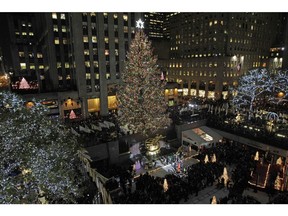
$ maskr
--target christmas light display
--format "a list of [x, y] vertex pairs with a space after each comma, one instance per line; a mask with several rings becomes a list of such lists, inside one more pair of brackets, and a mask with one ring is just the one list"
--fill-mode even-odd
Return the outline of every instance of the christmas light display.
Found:
[[147, 135], [156, 133], [158, 129], [163, 128], [169, 125], [171, 121], [166, 112], [167, 105], [165, 104], [164, 91], [165, 81], [161, 81], [161, 73], [156, 65], [157, 57], [152, 55], [151, 42], [140, 28], [135, 34], [135, 39], [131, 42], [130, 49], [127, 55], [127, 60], [125, 64], [125, 68], [122, 75], [122, 83], [118, 87], [117, 97], [119, 105], [119, 124], [123, 126], [127, 125], [129, 129], [136, 133], [140, 133], [147, 136]]
[[246, 75], [242, 76], [239, 80], [239, 84], [237, 88], [237, 92], [235, 97], [233, 97], [232, 103], [237, 107], [242, 109], [243, 108], [249, 108], [249, 114], [248, 118], [250, 119], [253, 112], [253, 105], [255, 100], [261, 95], [269, 90], [272, 84], [268, 71], [265, 69], [253, 69], [255, 70], [250, 70]]
[[25, 78], [23, 77], [19, 85], [19, 89], [30, 89], [30, 86]]
[[233, 90], [235, 94], [232, 100], [232, 104], [239, 109], [244, 109], [248, 108], [249, 112], [248, 119], [250, 119], [253, 112], [253, 106], [257, 106], [257, 102], [261, 97], [267, 99], [267, 101], [274, 103], [279, 103], [280, 101], [287, 100], [286, 96], [288, 92], [288, 76], [287, 71], [279, 71], [275, 74], [271, 74], [267, 69], [261, 69], [257, 68], [249, 71], [239, 79], [239, 85]]
[[81, 195], [81, 190], [79, 186], [83, 181], [83, 177], [77, 168], [81, 161], [77, 157], [77, 143], [75, 137], [70, 130], [62, 125], [59, 121], [50, 119], [47, 115], [48, 111], [40, 102], [33, 100], [34, 106], [27, 108], [23, 99], [16, 95], [8, 92], [0, 92], [0, 129], [1, 133], [0, 140], [0, 186], [1, 190], [0, 203], [39, 203], [39, 199], [44, 197], [50, 203], [75, 203], [77, 197]]

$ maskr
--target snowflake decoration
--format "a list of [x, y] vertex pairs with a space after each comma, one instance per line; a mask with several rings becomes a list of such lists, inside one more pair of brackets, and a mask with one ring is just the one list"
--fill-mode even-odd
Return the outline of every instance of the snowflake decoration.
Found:
[[140, 18], [137, 22], [136, 20], [136, 27], [142, 29], [144, 28], [144, 23]]

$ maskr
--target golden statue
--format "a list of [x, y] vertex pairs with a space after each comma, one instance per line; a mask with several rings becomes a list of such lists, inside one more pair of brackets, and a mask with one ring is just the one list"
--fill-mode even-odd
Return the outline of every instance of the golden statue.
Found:
[[160, 139], [166, 138], [164, 136], [160, 135], [156, 135], [156, 137], [147, 139], [145, 142], [145, 145], [147, 149], [147, 153], [145, 154], [151, 155], [155, 155], [159, 153], [160, 149], [160, 142], [159, 144]]

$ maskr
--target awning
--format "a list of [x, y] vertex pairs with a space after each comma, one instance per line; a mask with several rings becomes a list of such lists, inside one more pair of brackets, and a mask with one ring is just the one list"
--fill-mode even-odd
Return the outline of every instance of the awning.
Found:
[[216, 132], [212, 129], [206, 126], [201, 126], [201, 127], [190, 129], [191, 130], [182, 131], [182, 141], [184, 141], [188, 142], [188, 143], [196, 146], [199, 147], [202, 145], [208, 145], [211, 143], [215, 143], [220, 141], [223, 137]]

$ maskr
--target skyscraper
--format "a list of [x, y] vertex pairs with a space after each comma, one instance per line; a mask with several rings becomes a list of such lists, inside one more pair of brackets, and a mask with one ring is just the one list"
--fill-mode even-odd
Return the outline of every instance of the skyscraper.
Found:
[[276, 13], [179, 13], [169, 19], [170, 47], [169, 72], [168, 77], [169, 81], [176, 81], [182, 85], [183, 92], [183, 96], [188, 95], [213, 98], [227, 97], [228, 91], [228, 86], [236, 85], [238, 77], [249, 69], [255, 67], [266, 67], [268, 61], [269, 51], [273, 43], [275, 43], [277, 32], [277, 23], [280, 15]]
[[[9, 22], [9, 27], [11, 35], [20, 35], [21, 44], [13, 43], [16, 39], [11, 42], [14, 46], [15, 54], [26, 60], [12, 63], [17, 72], [18, 76], [29, 76], [31, 72], [30, 69], [35, 69], [35, 73], [39, 84], [39, 91], [43, 93], [36, 97], [46, 98], [49, 102], [49, 97], [57, 104], [60, 116], [68, 118], [71, 111], [73, 109], [77, 117], [87, 117], [92, 113], [107, 115], [109, 111], [117, 109], [115, 90], [115, 84], [119, 83], [124, 65], [125, 58], [128, 47], [135, 31], [135, 21], [142, 15], [135, 13], [38, 13], [36, 14], [23, 14], [19, 17], [14, 14], [7, 14], [9, 20], [15, 20]], [[30, 54], [35, 60], [34, 62], [29, 60]], [[29, 68], [28, 73], [22, 73], [23, 70]], [[23, 41], [27, 42], [23, 48]], [[14, 28], [17, 22], [18, 29]], [[25, 24], [25, 31], [22, 30]]]

